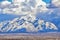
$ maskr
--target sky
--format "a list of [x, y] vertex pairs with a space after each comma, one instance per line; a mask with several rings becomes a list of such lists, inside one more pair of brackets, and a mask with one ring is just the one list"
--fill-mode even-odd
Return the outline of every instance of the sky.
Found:
[[[5, 0], [0, 0], [0, 2], [4, 1]], [[13, 1], [11, 0], [7, 0], [11, 2]]]
[[52, 0], [42, 0], [47, 3], [51, 3]]

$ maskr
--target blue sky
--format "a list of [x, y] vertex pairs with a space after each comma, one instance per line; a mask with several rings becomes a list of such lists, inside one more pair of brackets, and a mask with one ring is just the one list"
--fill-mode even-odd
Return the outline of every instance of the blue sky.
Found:
[[[5, 0], [0, 0], [0, 2], [4, 1]], [[11, 0], [7, 0], [11, 2], [13, 1]]]
[[51, 0], [42, 0], [47, 3], [51, 3]]

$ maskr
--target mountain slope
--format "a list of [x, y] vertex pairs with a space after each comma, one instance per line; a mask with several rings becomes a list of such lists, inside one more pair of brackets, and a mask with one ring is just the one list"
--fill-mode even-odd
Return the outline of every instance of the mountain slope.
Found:
[[[9, 32], [10, 31], [11, 32], [11, 31], [13, 32], [22, 29], [22, 28], [25, 28], [26, 29], [26, 32], [38, 32], [40, 30], [41, 31], [50, 29], [49, 30], [58, 30], [58, 28], [53, 23], [50, 22], [45, 22], [44, 20], [38, 20], [37, 21], [35, 20], [31, 22], [31, 20], [29, 21], [24, 19], [23, 17], [22, 18], [16, 18], [10, 21], [5, 21], [0, 23], [0, 32]], [[37, 26], [36, 25], [37, 25]], [[35, 26], [36, 26], [36, 27]]]

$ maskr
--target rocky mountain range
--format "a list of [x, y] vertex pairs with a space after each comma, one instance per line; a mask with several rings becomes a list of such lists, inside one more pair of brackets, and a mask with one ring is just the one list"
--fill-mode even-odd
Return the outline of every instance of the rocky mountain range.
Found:
[[[10, 32], [8, 31], [12, 32], [11, 31], [13, 32], [17, 30], [19, 30], [25, 28], [26, 30], [26, 32], [37, 32], [40, 31], [38, 30], [43, 31], [44, 29], [49, 30], [47, 29], [52, 30], [57, 30], [59, 29], [55, 26], [56, 25], [50, 22], [46, 22], [43, 20], [37, 20], [35, 19], [34, 21], [23, 19], [26, 17], [22, 17], [20, 18], [16, 18], [12, 20], [8, 21], [4, 21], [0, 23], [0, 32]], [[27, 16], [27, 18], [28, 18], [28, 17]]]

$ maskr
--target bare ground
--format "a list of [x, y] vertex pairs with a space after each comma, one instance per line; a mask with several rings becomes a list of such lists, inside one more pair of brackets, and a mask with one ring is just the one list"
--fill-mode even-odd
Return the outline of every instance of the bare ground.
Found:
[[7, 34], [9, 35], [5, 34], [6, 35], [1, 34], [0, 36], [0, 40], [60, 40], [60, 33], [59, 32], [55, 32], [53, 33], [41, 33], [37, 34], [39, 33], [35, 34], [30, 34], [24, 33], [26, 34], [22, 33], [20, 33], [14, 34], [16, 33], [12, 34]]

